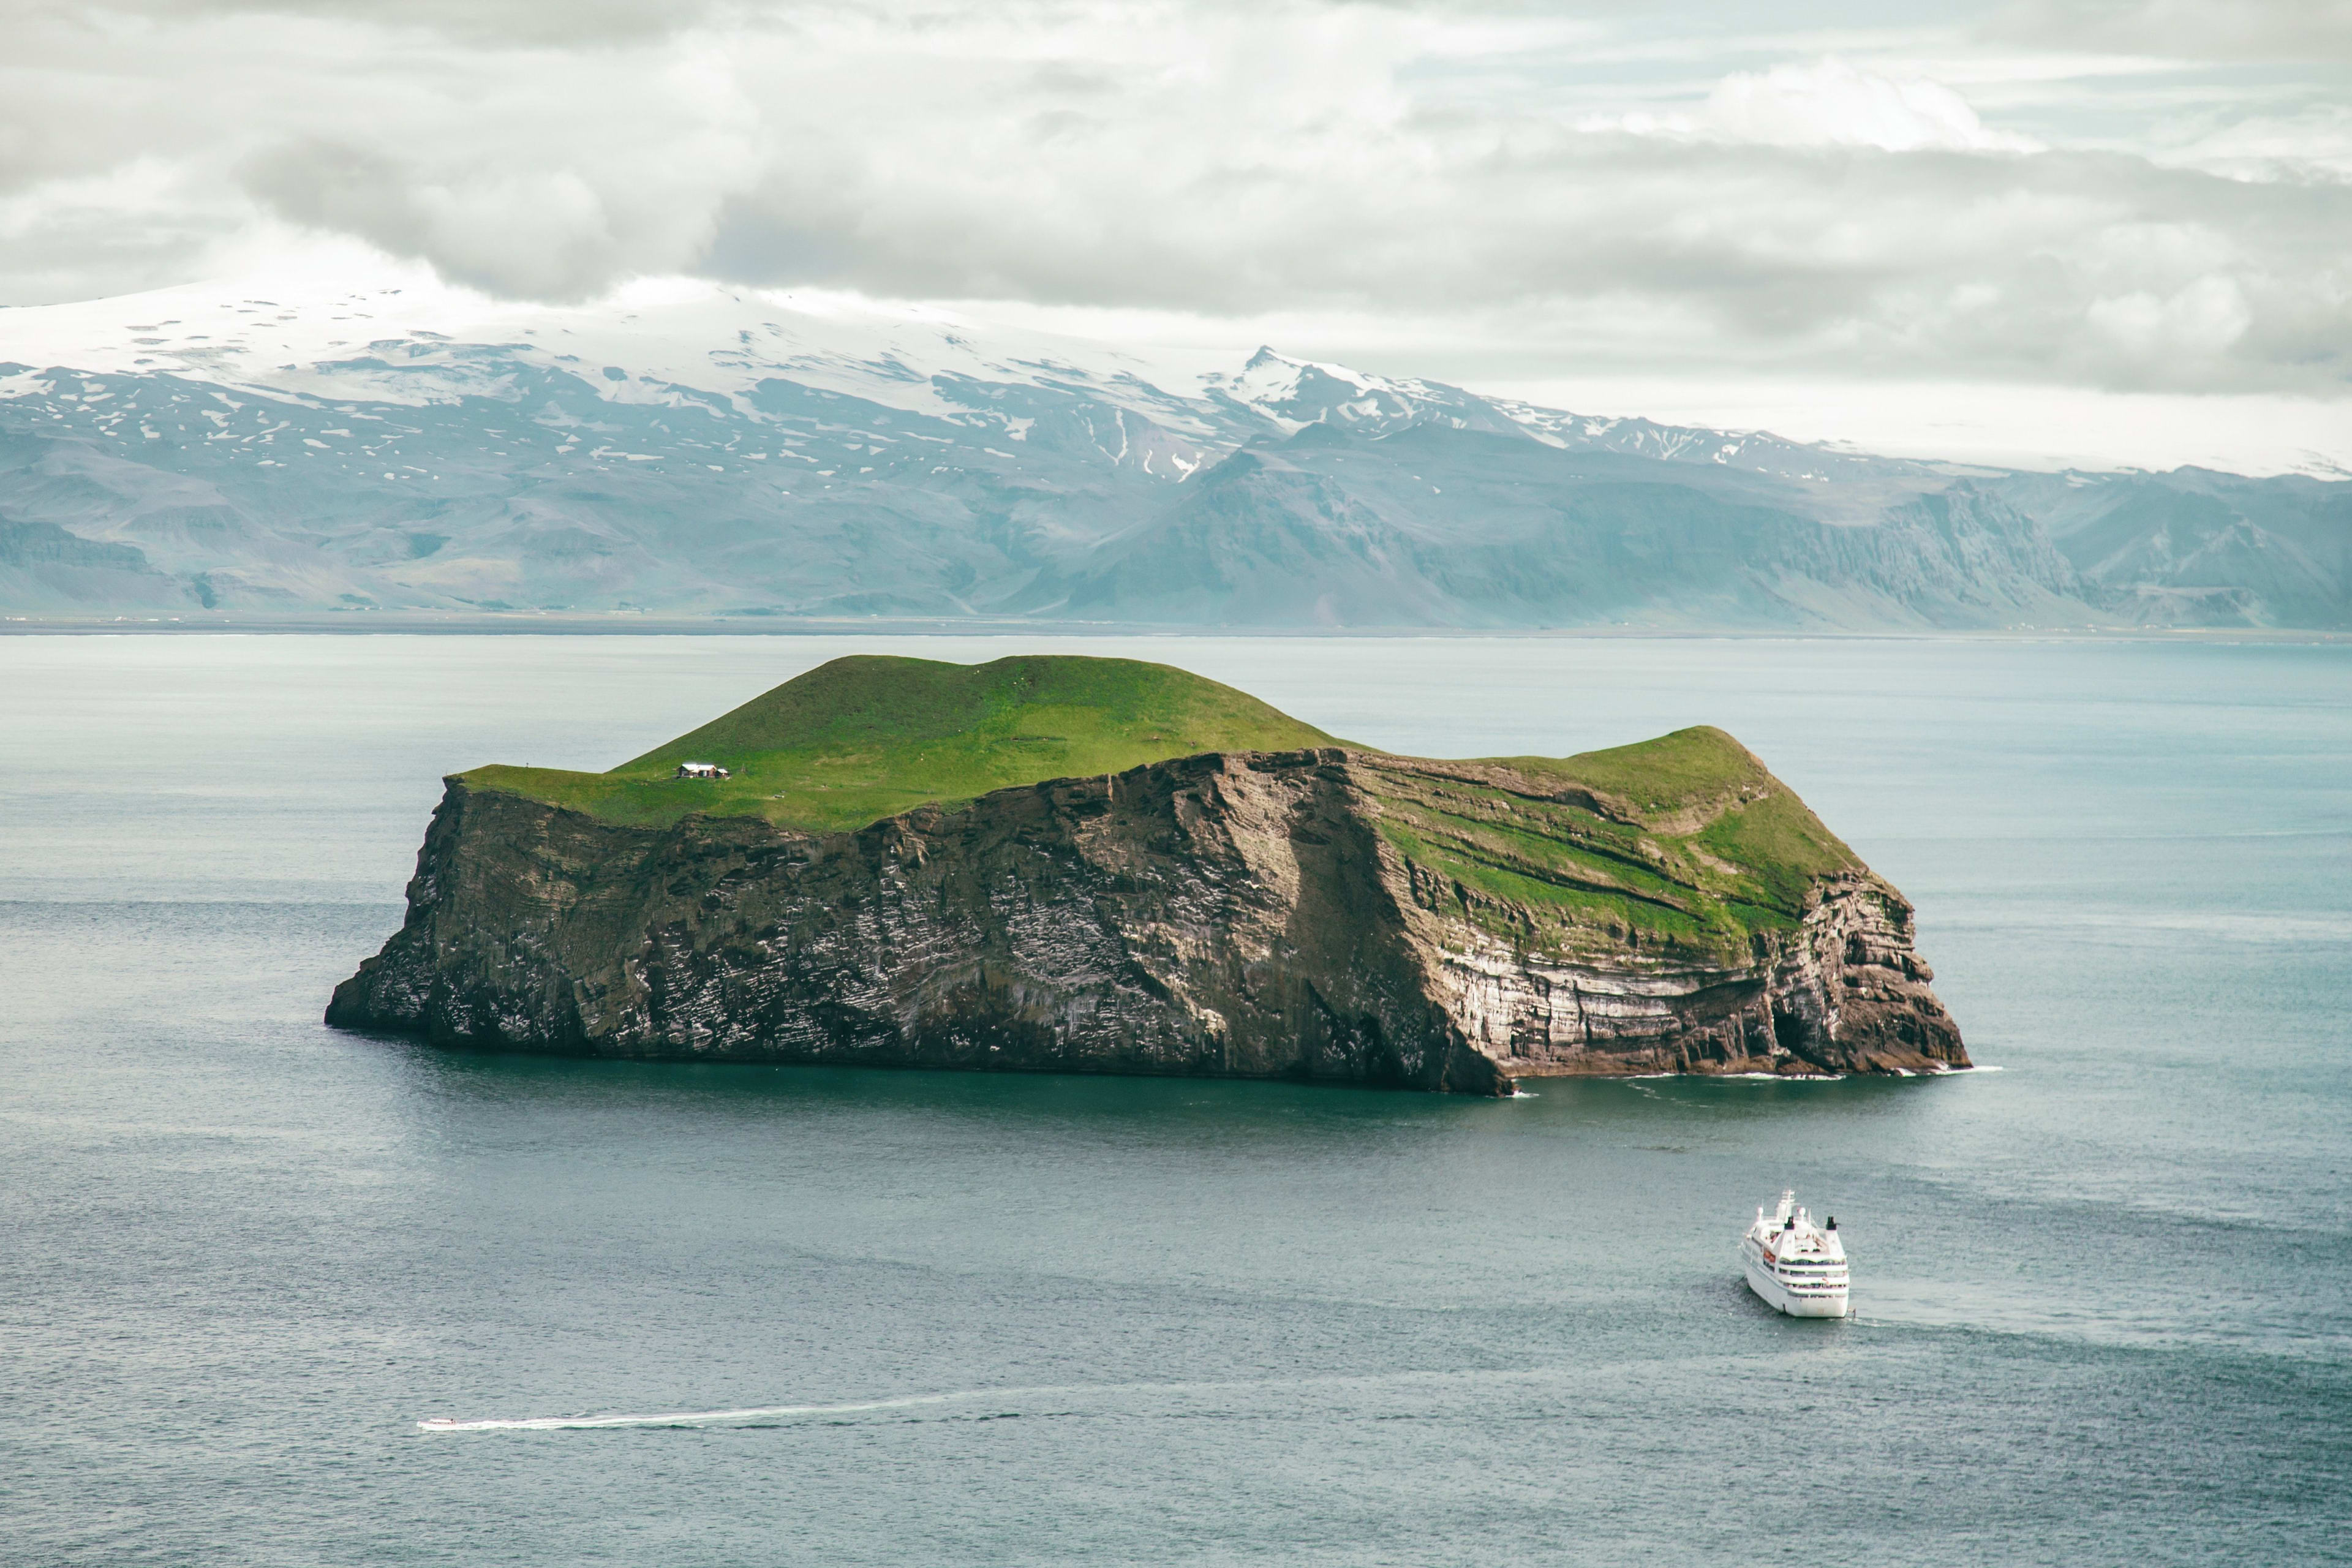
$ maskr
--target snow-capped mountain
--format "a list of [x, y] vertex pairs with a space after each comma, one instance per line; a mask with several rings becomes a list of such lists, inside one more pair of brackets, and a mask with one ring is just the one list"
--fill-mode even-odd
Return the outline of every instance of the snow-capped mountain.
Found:
[[1770, 437], [1580, 416], [1277, 354], [1127, 350], [851, 298], [644, 282], [593, 307], [515, 306], [404, 276], [359, 289], [303, 283], [184, 288], [121, 300], [0, 311], [0, 608], [17, 616], [110, 612], [220, 617], [354, 609], [1057, 618], [1185, 624], [1407, 626], [2081, 624], [2104, 617], [2337, 624], [2345, 613], [2344, 486], [2314, 481], [2020, 475], [1875, 458]]

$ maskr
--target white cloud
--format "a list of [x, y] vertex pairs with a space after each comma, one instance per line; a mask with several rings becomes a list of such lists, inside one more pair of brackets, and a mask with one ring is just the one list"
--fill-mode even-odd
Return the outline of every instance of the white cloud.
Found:
[[2309, 105], [2292, 114], [2249, 114], [2218, 124], [2195, 124], [2192, 133], [2156, 154], [2160, 162], [2252, 181], [2325, 178], [2352, 181], [2352, 103], [2328, 102]]
[[709, 247], [722, 203], [754, 182], [769, 161], [758, 110], [744, 100], [732, 70], [711, 41], [691, 37], [630, 51], [503, 51], [468, 70], [443, 75], [407, 65], [362, 77], [362, 105], [305, 114], [235, 164], [237, 184], [289, 221], [365, 238], [395, 256], [428, 260], [452, 279], [513, 297], [583, 298], [630, 274], [681, 270]]
[[2224, 353], [2244, 336], [2253, 319], [2243, 290], [2235, 279], [2221, 275], [2201, 278], [2164, 298], [2145, 290], [2095, 300], [2087, 309], [2088, 321], [2126, 354], [2142, 361], [2156, 362], [2184, 355], [2209, 358]]
[[2145, 56], [2162, 56], [2210, 64], [2224, 60], [2293, 61], [2352, 61], [2352, 0], [2011, 0], [1990, 26], [1997, 35], [2047, 43], [2119, 50]]
[[633, 276], [684, 271], [760, 284], [821, 284], [884, 295], [1170, 313], [1211, 321], [1284, 316], [1337, 358], [1350, 351], [1328, 334], [1391, 319], [1516, 376], [1533, 362], [1671, 367], [1697, 377], [1773, 364], [2139, 387], [2341, 392], [2352, 358], [2341, 236], [2352, 226], [2352, 185], [2287, 161], [2299, 147], [2324, 161], [2331, 122], [2286, 113], [2136, 152], [2030, 151], [2009, 96], [1985, 124], [1986, 79], [1833, 41], [1744, 37], [1722, 58], [1605, 49], [1633, 13], [1533, 17], [1514, 8], [1306, 0], [812, 0], [676, 9], [604, 0], [567, 31], [561, 8], [518, 0], [404, 10], [293, 0], [272, 11], [157, 2], [145, 12], [42, 10], [14, 29], [0, 89], [0, 299], [35, 301], [161, 284], [301, 232], [350, 238], [510, 298], [583, 299]]
[[1773, 144], [1868, 146], [1886, 150], [2034, 151], [2038, 145], [2026, 138], [1989, 131], [1968, 102], [1949, 88], [1922, 78], [1892, 78], [1832, 58], [1809, 65], [1785, 64], [1763, 72], [1736, 73], [1724, 79], [1709, 96], [1706, 106], [1709, 121], [1735, 138]]
[[2352, 435], [2340, 403], [2310, 398], [2098, 393], [2065, 387], [1956, 383], [1948, 380], [1853, 382], [1821, 378], [1713, 378], [1702, 384], [1673, 377], [1547, 378], [1480, 389], [1543, 405], [1721, 429], [1765, 429], [1798, 441], [1827, 440], [1882, 454], [2043, 468], [2135, 467], [2160, 470], [2189, 465], [2253, 474], [2304, 472], [2332, 478], [2352, 477]]

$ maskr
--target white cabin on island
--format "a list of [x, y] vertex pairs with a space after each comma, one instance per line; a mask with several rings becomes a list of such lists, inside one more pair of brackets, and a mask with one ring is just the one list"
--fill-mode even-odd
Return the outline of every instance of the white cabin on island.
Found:
[[723, 780], [730, 776], [730, 770], [714, 763], [703, 762], [687, 762], [679, 763], [675, 776], [679, 779]]

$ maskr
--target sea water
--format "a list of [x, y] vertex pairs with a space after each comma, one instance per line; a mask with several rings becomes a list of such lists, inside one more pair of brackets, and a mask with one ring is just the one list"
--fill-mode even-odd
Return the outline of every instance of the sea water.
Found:
[[[210, 637], [0, 637], [0, 1559], [11, 1563], [1245, 1564], [2310, 1563], [2352, 1554], [2352, 647], [2182, 641]], [[1548, 1082], [1508, 1102], [1277, 1084], [575, 1062], [447, 1052], [320, 1026], [327, 992], [389, 934], [440, 774], [488, 761], [609, 766], [841, 651], [972, 659], [1037, 649], [1155, 657], [1238, 684], [1339, 735], [1422, 754], [1569, 753], [1706, 721], [1734, 731], [1920, 908], [1920, 943], [1983, 1071], [1931, 1080]], [[1852, 1321], [1784, 1321], [1744, 1291], [1735, 1241], [1784, 1185], [1839, 1223], [1855, 1260]]]

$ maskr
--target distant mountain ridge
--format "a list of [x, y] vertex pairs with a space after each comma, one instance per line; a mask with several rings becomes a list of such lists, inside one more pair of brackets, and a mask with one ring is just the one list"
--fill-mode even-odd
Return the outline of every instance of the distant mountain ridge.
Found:
[[1770, 437], [1576, 415], [1259, 351], [1238, 365], [1206, 353], [1155, 356], [845, 301], [695, 289], [648, 290], [601, 308], [501, 307], [395, 289], [245, 299], [199, 288], [87, 305], [0, 311], [0, 611], [20, 617], [126, 613], [258, 618], [331, 610], [645, 612], [684, 616], [970, 618], [1274, 627], [1503, 628], [1603, 626], [1845, 629], [2162, 625], [2352, 628], [2352, 481], [2208, 473], [2046, 474], [1874, 457]]

